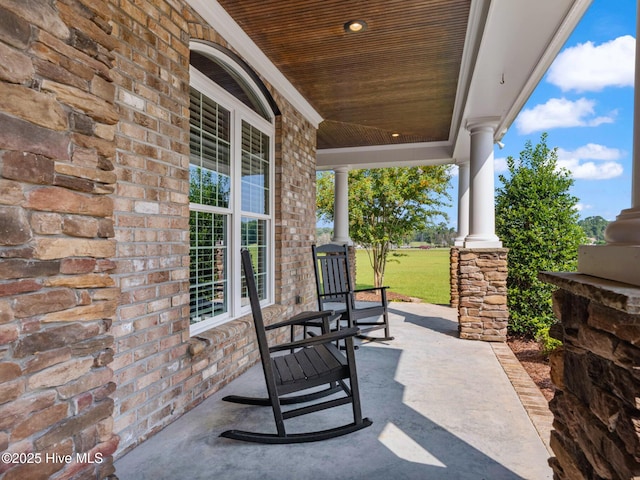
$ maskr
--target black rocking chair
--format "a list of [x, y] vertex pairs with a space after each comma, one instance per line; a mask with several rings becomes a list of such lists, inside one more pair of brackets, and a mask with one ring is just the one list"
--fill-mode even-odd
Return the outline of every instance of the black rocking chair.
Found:
[[[386, 341], [394, 339], [390, 334], [388, 315], [388, 304], [386, 294], [387, 287], [376, 287], [364, 289], [355, 289], [351, 277], [348, 249], [347, 245], [326, 244], [321, 246], [312, 246], [313, 257], [315, 270], [318, 304], [319, 310], [331, 310], [341, 314], [341, 320], [346, 321], [348, 327], [357, 327], [361, 329], [359, 337], [369, 340]], [[356, 294], [361, 292], [373, 293], [376, 300], [356, 301]], [[377, 329], [384, 329], [384, 337], [372, 337], [364, 334]]]
[[[231, 430], [221, 433], [222, 437], [252, 442], [279, 444], [319, 441], [347, 434], [369, 426], [373, 423], [367, 418], [362, 418], [354, 351], [353, 338], [358, 332], [357, 328], [344, 329], [270, 347], [267, 340], [266, 331], [311, 320], [313, 315], [306, 313], [283, 322], [266, 326], [264, 324], [249, 251], [243, 248], [242, 260], [268, 394], [268, 398], [257, 398], [237, 396], [226, 396], [223, 400], [238, 403], [272, 407], [277, 430], [276, 434]], [[305, 433], [286, 434], [284, 423], [286, 419], [350, 403], [352, 404], [353, 422], [336, 428]], [[316, 400], [338, 392], [344, 392], [342, 396], [283, 411], [282, 406]], [[315, 317], [327, 319], [335, 315], [330, 311], [316, 312]], [[326, 388], [292, 396], [288, 395], [326, 385]], [[338, 340], [344, 340], [346, 351], [342, 352], [335, 346]], [[274, 356], [273, 352], [293, 352]]]

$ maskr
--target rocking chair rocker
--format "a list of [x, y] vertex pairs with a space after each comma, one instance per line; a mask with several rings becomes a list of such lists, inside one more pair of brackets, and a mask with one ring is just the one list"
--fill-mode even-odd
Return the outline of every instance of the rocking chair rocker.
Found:
[[[327, 320], [337, 315], [330, 311], [302, 314], [285, 321], [265, 327], [258, 296], [249, 250], [243, 249], [241, 254], [257, 337], [268, 394], [268, 398], [257, 398], [237, 396], [227, 396], [222, 399], [231, 402], [272, 407], [277, 430], [276, 434], [231, 430], [221, 433], [222, 437], [251, 442], [278, 444], [310, 442], [323, 440], [347, 434], [369, 426], [373, 423], [367, 418], [362, 418], [354, 351], [353, 338], [358, 332], [357, 328], [344, 329], [270, 347], [267, 341], [266, 331], [284, 326], [299, 325], [316, 318]], [[354, 422], [331, 429], [303, 433], [287, 434], [283, 420], [351, 403]], [[343, 396], [284, 411], [281, 406], [316, 400], [338, 392], [344, 392]], [[323, 385], [327, 388], [295, 396], [284, 396]], [[346, 348], [344, 353], [335, 345], [338, 340], [344, 340]], [[285, 351], [293, 352], [282, 355], [271, 354]]]

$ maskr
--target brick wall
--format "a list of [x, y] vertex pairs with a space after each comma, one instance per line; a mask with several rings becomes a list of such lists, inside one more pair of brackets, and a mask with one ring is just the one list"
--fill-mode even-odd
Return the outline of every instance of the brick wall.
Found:
[[[75, 462], [0, 467], [0, 479], [107, 477], [112, 471], [112, 453], [122, 454], [184, 413], [256, 362], [257, 354], [250, 315], [189, 338], [188, 250], [188, 85], [189, 39], [204, 39], [233, 49], [179, 0], [91, 2], [87, 0], [46, 2], [7, 0], [0, 9], [0, 236], [0, 450], [65, 454], [102, 454], [102, 463]], [[265, 310], [268, 323], [315, 305], [310, 245], [315, 239], [315, 129], [277, 92], [270, 90], [282, 114], [276, 119], [275, 305]], [[281, 339], [289, 332], [275, 332]]]
[[293, 313], [292, 305], [296, 304], [296, 296], [300, 296], [303, 302], [296, 310], [302, 308], [317, 309], [316, 291], [311, 246], [315, 242], [316, 226], [316, 190], [315, 186], [316, 172], [316, 130], [276, 92], [272, 92], [283, 114], [276, 125], [276, 189], [275, 193], [276, 205], [275, 209], [276, 221], [276, 302], [290, 306], [285, 314], [289, 315]]
[[[114, 102], [113, 51], [118, 45], [111, 35], [110, 13], [105, 3], [80, 0], [61, 0], [57, 2], [3, 1], [0, 12], [0, 206], [0, 451], [37, 454], [34, 462], [0, 463], [1, 479], [104, 477], [113, 471], [111, 456], [119, 441], [113, 433], [113, 373], [110, 367], [114, 351], [112, 325], [119, 293], [111, 276], [115, 249], [112, 194], [116, 180], [114, 135], [119, 116]], [[46, 457], [57, 453], [56, 459]]]
[[[247, 316], [189, 338], [188, 249], [188, 134], [188, 42], [192, 39], [210, 41], [232, 49], [217, 33], [186, 8], [174, 9], [175, 1], [123, 3], [121, 9], [114, 8], [114, 18], [118, 25], [113, 32], [125, 43], [116, 58], [117, 88], [116, 96], [121, 116], [117, 136], [117, 159], [118, 185], [114, 195], [117, 248], [115, 277], [122, 291], [114, 333], [116, 337], [116, 356], [113, 364], [117, 382], [114, 428], [121, 438], [118, 454], [124, 453], [199, 403], [254, 364], [258, 359], [251, 317]], [[276, 92], [271, 91], [282, 114], [276, 121], [275, 261], [276, 273], [276, 305], [265, 312], [266, 321], [270, 322], [314, 304], [313, 275], [310, 246], [315, 236], [315, 129]], [[298, 294], [303, 300], [302, 305], [295, 305]], [[277, 332], [282, 339], [288, 332]]]
[[168, 423], [172, 414], [184, 412], [184, 384], [192, 367], [188, 353], [189, 326], [188, 313], [188, 252], [189, 244], [188, 221], [188, 65], [189, 57], [187, 25], [174, 2], [163, 1], [117, 2], [112, 3], [113, 35], [121, 41], [115, 61], [116, 100], [120, 117], [116, 138], [118, 183], [113, 196], [117, 246], [115, 257], [116, 269], [114, 276], [121, 290], [118, 314], [113, 329], [116, 340], [116, 354], [113, 365], [117, 385], [114, 429], [121, 436], [120, 451], [144, 439]]
[[578, 274], [541, 274], [541, 279], [561, 288], [554, 295], [554, 310], [561, 324], [562, 348], [554, 353], [551, 359], [551, 378], [557, 389], [550, 405], [554, 418], [551, 446], [555, 456], [550, 461], [556, 480], [571, 480], [579, 478], [603, 478], [616, 480], [640, 478], [640, 411], [638, 401], [640, 397], [640, 383], [637, 370], [640, 363], [640, 289], [627, 285]]

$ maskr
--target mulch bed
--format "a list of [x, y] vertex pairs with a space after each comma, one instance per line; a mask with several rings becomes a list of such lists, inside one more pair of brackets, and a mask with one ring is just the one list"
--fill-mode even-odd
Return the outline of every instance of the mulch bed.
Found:
[[514, 337], [510, 337], [507, 342], [509, 346], [526, 371], [540, 389], [548, 402], [554, 397], [555, 389], [550, 379], [550, 367], [548, 359], [542, 352], [539, 344], [532, 340], [525, 339]]

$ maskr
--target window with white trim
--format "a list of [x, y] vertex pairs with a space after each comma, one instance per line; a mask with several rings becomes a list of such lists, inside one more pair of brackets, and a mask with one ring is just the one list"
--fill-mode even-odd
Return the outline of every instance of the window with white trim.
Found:
[[239, 249], [246, 246], [251, 252], [261, 301], [265, 304], [272, 302], [273, 290], [273, 146], [274, 124], [266, 99], [262, 99], [260, 91], [242, 69], [220, 51], [204, 45], [194, 45], [199, 51], [192, 51], [190, 93], [190, 192], [190, 312], [191, 334], [195, 334], [248, 312], [248, 300], [241, 276]]

